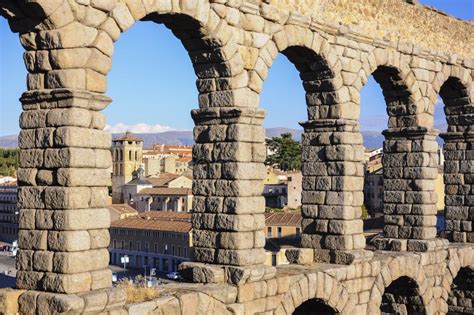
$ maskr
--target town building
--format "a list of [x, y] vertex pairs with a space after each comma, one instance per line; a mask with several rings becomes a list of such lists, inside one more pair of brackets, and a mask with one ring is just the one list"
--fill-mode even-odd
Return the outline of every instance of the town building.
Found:
[[302, 174], [300, 171], [296, 172], [284, 172], [267, 166], [266, 178], [264, 180], [264, 186], [263, 195], [265, 198], [265, 203], [267, 208], [278, 208], [297, 209], [301, 207], [302, 183]]
[[109, 249], [111, 264], [123, 266], [120, 259], [124, 256], [129, 256], [129, 267], [133, 269], [154, 268], [158, 271], [163, 272], [176, 271], [179, 264], [184, 261], [189, 261], [192, 257], [191, 214], [187, 213], [180, 213], [160, 212], [152, 211], [112, 222], [110, 230], [111, 237], [111, 241]]
[[[383, 169], [382, 160], [383, 154], [379, 153], [378, 154], [370, 156], [366, 164], [366, 168], [364, 184], [364, 203], [367, 209], [370, 216], [378, 216], [383, 214]], [[379, 152], [380, 150], [374, 150], [375, 152]]]
[[156, 144], [152, 146], [144, 149], [144, 154], [149, 154], [153, 152], [160, 154], [173, 154], [179, 157], [192, 157], [192, 152], [193, 146], [179, 145]]
[[142, 154], [143, 140], [138, 138], [128, 131], [122, 136], [112, 140], [112, 146], [113, 169], [112, 178], [112, 203], [115, 204], [124, 203], [124, 197], [122, 193], [122, 189], [123, 185], [129, 182], [133, 179], [133, 174], [142, 164]]
[[136, 207], [142, 212], [145, 211], [161, 211], [184, 212], [189, 212], [192, 208], [192, 201], [193, 197], [191, 188], [180, 188], [158, 187], [146, 188], [142, 190], [136, 195], [135, 202]]
[[266, 243], [265, 247], [266, 253], [266, 260], [265, 265], [274, 266], [285, 264], [289, 264], [285, 254], [287, 249], [296, 246], [299, 242], [301, 235], [301, 221], [302, 219], [300, 211], [296, 211], [293, 213], [265, 213], [266, 228], [265, 232], [266, 238]]
[[129, 217], [138, 215], [138, 211], [129, 205], [127, 204], [112, 204], [107, 207], [109, 210], [110, 214], [111, 222], [118, 220], [127, 218]]
[[266, 208], [278, 208], [282, 209], [286, 207], [288, 203], [287, 187], [287, 183], [280, 183], [278, 184], [270, 184], [264, 185], [263, 195], [265, 199], [265, 204]]
[[[113, 221], [110, 228], [111, 234], [110, 252], [112, 265], [122, 265], [121, 258], [126, 255], [129, 257], [129, 267], [134, 269], [155, 268], [161, 272], [176, 271], [180, 262], [191, 260], [193, 251], [191, 217], [191, 213], [158, 212], [152, 211]], [[266, 223], [265, 234], [267, 239], [266, 246], [266, 264], [275, 266], [288, 263], [285, 256], [286, 249], [298, 243], [301, 233], [301, 222], [302, 218], [299, 212], [292, 213], [265, 213]]]
[[145, 167], [145, 176], [154, 176], [162, 173], [183, 174], [189, 173], [192, 166], [192, 146], [168, 145], [160, 144], [162, 145], [155, 145], [149, 148], [143, 149], [143, 160]]
[[0, 241], [10, 244], [17, 240], [18, 230], [18, 226], [19, 212], [17, 206], [17, 191], [18, 191], [16, 179], [12, 178], [8, 178], [8, 180], [1, 180], [0, 189]]
[[143, 177], [144, 170], [141, 166], [134, 174], [133, 180], [123, 185], [123, 194], [125, 203], [135, 208], [138, 212], [153, 211], [189, 212], [192, 208], [192, 177], [180, 175], [179, 174], [163, 173], [156, 177]]

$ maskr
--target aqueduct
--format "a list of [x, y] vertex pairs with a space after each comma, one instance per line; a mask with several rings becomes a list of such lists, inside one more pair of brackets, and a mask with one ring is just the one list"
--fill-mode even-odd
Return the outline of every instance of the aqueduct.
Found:
[[[12, 31], [19, 33], [28, 72], [28, 90], [21, 98], [24, 110], [21, 116], [19, 190], [20, 221], [17, 288], [22, 290], [3, 293], [8, 298], [18, 297], [21, 314], [69, 313], [150, 314], [345, 314], [473, 312], [472, 290], [462, 282], [473, 275], [474, 155], [473, 23], [459, 20], [409, 0], [55, 0], [0, 0], [0, 14], [8, 20]], [[181, 266], [192, 282], [167, 286], [168, 295], [145, 303], [126, 305], [123, 291], [112, 288], [108, 266], [109, 218], [105, 207], [110, 175], [110, 134], [103, 130], [106, 119], [101, 112], [112, 100], [106, 96], [107, 74], [111, 68], [114, 44], [139, 19], [166, 24], [187, 49], [197, 77], [200, 106], [191, 113], [196, 124], [194, 160], [205, 160], [195, 166], [193, 218], [195, 261]], [[303, 232], [301, 246], [287, 253], [293, 264], [276, 268], [264, 267], [264, 202], [261, 196], [265, 154], [263, 121], [265, 113], [259, 106], [259, 94], [274, 59], [280, 53], [286, 55], [299, 72], [306, 92], [308, 119], [303, 125]], [[384, 238], [377, 243], [378, 250], [367, 250], [362, 228], [361, 207], [363, 200], [363, 149], [359, 123], [359, 92], [372, 74], [384, 91], [389, 118], [384, 147]], [[445, 139], [446, 239], [437, 236], [434, 180], [438, 165], [433, 114], [438, 95], [444, 101], [449, 130], [441, 136]]]

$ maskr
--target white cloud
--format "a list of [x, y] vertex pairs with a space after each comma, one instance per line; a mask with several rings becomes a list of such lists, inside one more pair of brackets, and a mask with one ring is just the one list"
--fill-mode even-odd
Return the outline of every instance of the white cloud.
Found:
[[108, 125], [104, 128], [112, 133], [124, 133], [128, 131], [135, 133], [159, 133], [169, 131], [181, 131], [181, 129], [173, 128], [168, 126], [158, 125], [160, 124], [152, 125], [142, 123], [130, 125], [122, 123], [118, 123], [114, 125]]

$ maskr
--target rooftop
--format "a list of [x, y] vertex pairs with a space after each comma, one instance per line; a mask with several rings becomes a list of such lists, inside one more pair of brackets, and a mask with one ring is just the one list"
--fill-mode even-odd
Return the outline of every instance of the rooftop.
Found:
[[118, 138], [113, 139], [113, 141], [130, 141], [143, 142], [143, 139], [141, 139], [137, 137], [130, 132], [127, 131], [126, 133]]
[[168, 173], [162, 173], [157, 177], [147, 177], [146, 180], [151, 183], [154, 187], [162, 187], [166, 186], [172, 181], [180, 177], [185, 177], [189, 179], [193, 179], [188, 176], [176, 174]]
[[151, 211], [149, 212], [143, 213], [138, 216], [130, 217], [112, 222], [111, 228], [122, 228], [135, 229], [148, 230], [172, 232], [188, 233], [192, 230], [191, 218], [191, 214], [187, 213], [181, 213], [157, 211]]
[[187, 196], [192, 195], [192, 190], [188, 188], [175, 188], [161, 187], [157, 187], [155, 188], [146, 188], [142, 190], [137, 194], [140, 195], [155, 195], [174, 196], [178, 195], [181, 196]]
[[109, 205], [108, 208], [113, 210], [120, 214], [138, 214], [137, 210], [127, 204], [111, 204], [113, 205]]
[[302, 217], [299, 211], [298, 212], [292, 213], [267, 213], [265, 214], [266, 222], [266, 226], [294, 226], [299, 227], [301, 224]]

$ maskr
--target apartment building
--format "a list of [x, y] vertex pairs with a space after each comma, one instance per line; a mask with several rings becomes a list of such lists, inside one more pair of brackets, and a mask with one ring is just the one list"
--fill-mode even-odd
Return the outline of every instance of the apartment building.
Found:
[[111, 264], [122, 266], [120, 257], [129, 256], [129, 267], [134, 269], [151, 268], [155, 268], [161, 272], [177, 271], [177, 266], [184, 261], [189, 261], [192, 257], [191, 214], [187, 213], [182, 213], [162, 212], [152, 211], [112, 222], [110, 230], [111, 234], [111, 242], [109, 247]]
[[300, 211], [293, 211], [295, 212], [281, 213], [266, 213], [265, 216], [266, 226], [265, 230], [266, 240], [265, 251], [266, 249], [266, 260], [265, 264], [272, 266], [275, 266], [284, 264], [288, 264], [288, 260], [286, 258], [286, 249], [297, 246], [299, 246], [299, 242], [301, 235], [301, 223], [302, 217]]
[[19, 214], [17, 206], [17, 183], [15, 179], [11, 178], [7, 180], [3, 180], [0, 186], [0, 241], [12, 244], [17, 239], [18, 229], [18, 222]]

